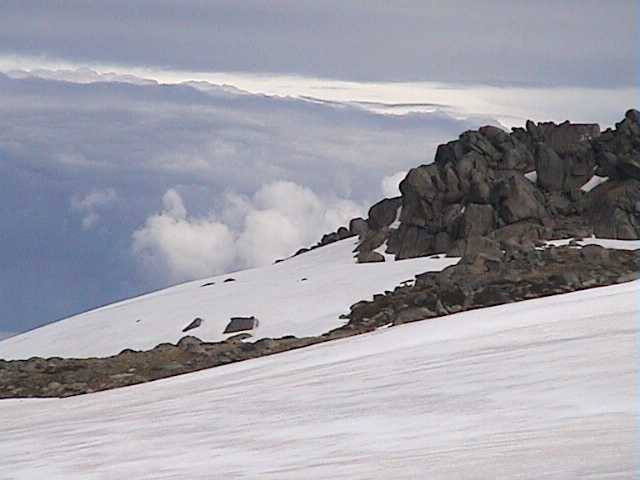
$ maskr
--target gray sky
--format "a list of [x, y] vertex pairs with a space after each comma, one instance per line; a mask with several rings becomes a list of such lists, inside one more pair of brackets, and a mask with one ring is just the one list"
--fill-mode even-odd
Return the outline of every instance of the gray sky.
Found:
[[638, 31], [637, 0], [535, 0], [463, 0], [346, 1], [342, 0], [242, 0], [205, 1], [127, 0], [95, 1], [3, 0], [0, 21], [0, 54], [42, 55], [72, 61], [155, 66], [185, 70], [281, 73], [366, 81], [390, 80], [395, 81], [422, 80], [447, 82], [543, 85], [609, 86], [636, 85]]
[[[485, 123], [521, 124], [525, 118], [600, 122], [609, 126], [637, 101], [638, 52], [637, 2], [633, 1], [437, 1], [354, 2], [336, 1], [28, 1], [0, 0], [0, 336], [23, 331], [71, 314], [183, 280], [269, 262], [309, 244], [379, 199], [408, 168], [431, 160], [436, 145]], [[213, 83], [179, 84], [186, 80], [207, 80]], [[84, 69], [117, 72], [115, 77]]]

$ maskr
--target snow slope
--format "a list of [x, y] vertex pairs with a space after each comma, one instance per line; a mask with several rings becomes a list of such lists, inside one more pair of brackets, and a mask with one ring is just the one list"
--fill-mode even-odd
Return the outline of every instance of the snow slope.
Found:
[[[0, 357], [5, 359], [54, 356], [71, 357], [106, 356], [116, 354], [126, 348], [149, 349], [163, 342], [175, 342], [185, 335], [182, 331], [196, 316], [204, 319], [202, 326], [188, 333], [208, 341], [219, 341], [229, 336], [221, 334], [232, 316], [258, 316], [260, 323], [255, 333], [256, 337], [304, 336], [320, 334], [342, 325], [339, 315], [348, 311], [351, 304], [394, 287], [424, 271], [439, 270], [458, 261], [451, 258], [426, 258], [371, 264], [355, 264], [352, 251], [356, 244], [355, 239], [348, 239], [315, 250], [274, 265], [187, 283], [84, 313], [0, 342]], [[235, 278], [234, 282], [223, 282], [228, 278]], [[215, 285], [201, 286], [214, 281]]]
[[444, 479], [637, 478], [640, 472], [636, 462], [638, 397], [638, 282], [634, 282], [469, 312], [382, 330], [368, 334], [133, 387], [60, 400], [0, 400], [0, 479], [207, 479]]

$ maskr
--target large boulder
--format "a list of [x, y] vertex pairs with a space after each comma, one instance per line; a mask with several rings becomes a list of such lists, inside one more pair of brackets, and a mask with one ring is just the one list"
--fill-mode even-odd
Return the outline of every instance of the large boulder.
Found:
[[521, 174], [513, 174], [497, 183], [494, 193], [495, 202], [497, 206], [497, 210], [504, 223], [508, 224], [530, 219], [536, 220], [540, 221], [547, 216], [547, 212], [544, 206], [544, 201], [541, 192], [537, 191], [536, 187]]
[[566, 170], [564, 161], [560, 157], [549, 145], [542, 143], [538, 143], [535, 158], [536, 162], [537, 184], [549, 191], [562, 191], [565, 183]]
[[369, 210], [368, 215], [368, 225], [371, 230], [379, 230], [383, 228], [388, 227], [395, 221], [398, 215], [398, 209], [402, 206], [402, 201], [401, 197], [396, 197], [392, 198], [386, 198], [373, 205]]
[[468, 238], [474, 236], [483, 236], [494, 230], [496, 221], [495, 216], [495, 211], [491, 205], [484, 205], [472, 203], [465, 208], [460, 225], [459, 238]]
[[258, 319], [254, 315], [249, 317], [231, 317], [228, 324], [223, 332], [224, 334], [241, 332], [244, 331], [252, 330], [258, 327], [259, 323]]
[[596, 141], [594, 146], [599, 167], [598, 174], [602, 176], [624, 179], [629, 178], [640, 180], [640, 113], [636, 110], [628, 110], [625, 115], [625, 120], [616, 124], [615, 130], [610, 129], [604, 132]]
[[396, 255], [397, 259], [413, 258], [428, 255], [434, 253], [434, 235], [424, 228], [411, 225], [401, 225], [397, 231], [390, 238], [388, 246], [388, 252]]
[[365, 238], [369, 230], [367, 221], [360, 217], [352, 219], [349, 223], [349, 232], [353, 235], [358, 236], [361, 240]]
[[593, 225], [594, 232], [597, 237], [630, 240], [640, 238], [640, 181], [635, 179], [629, 179], [620, 181], [611, 180], [600, 185], [590, 192], [588, 214]]
[[592, 140], [600, 136], [600, 130], [598, 124], [572, 124], [567, 121], [559, 125], [551, 123], [540, 124], [542, 139], [537, 143], [535, 154], [537, 177], [537, 184], [548, 191], [569, 191], [579, 188], [587, 182], [593, 174], [595, 164], [595, 157], [592, 146]]

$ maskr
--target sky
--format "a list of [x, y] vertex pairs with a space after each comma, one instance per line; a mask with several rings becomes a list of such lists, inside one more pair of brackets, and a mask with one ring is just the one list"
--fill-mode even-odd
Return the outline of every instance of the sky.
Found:
[[480, 125], [519, 126], [528, 118], [540, 121], [595, 121], [606, 127], [621, 119], [626, 109], [638, 106], [638, 1], [482, 1], [399, 1], [395, 2], [319, 1], [29, 1], [2, 0], [0, 20], [0, 294], [0, 339], [103, 304], [187, 280], [266, 264], [313, 243], [384, 196], [397, 195], [397, 182], [410, 167], [431, 162], [436, 146]]

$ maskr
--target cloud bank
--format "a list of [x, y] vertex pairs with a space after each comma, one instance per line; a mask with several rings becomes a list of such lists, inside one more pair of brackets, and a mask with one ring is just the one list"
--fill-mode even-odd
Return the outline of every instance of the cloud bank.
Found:
[[637, 85], [638, 1], [565, 0], [561, 2], [548, 0], [511, 2], [487, 0], [479, 7], [477, 1], [402, 0], [391, 2], [363, 2], [287, 0], [218, 0], [214, 2], [183, 0], [179, 3], [151, 0], [95, 2], [52, 2], [48, 0], [3, 0], [0, 22], [0, 53], [122, 65], [152, 65], [175, 70], [274, 73], [365, 81], [406, 81], [423, 80], [460, 83], [593, 86]]
[[331, 231], [348, 220], [363, 213], [364, 207], [345, 199], [322, 200], [313, 192], [292, 182], [279, 181], [264, 185], [251, 198], [228, 192], [225, 196], [220, 215], [213, 210], [205, 217], [196, 217], [188, 213], [181, 196], [175, 189], [167, 190], [162, 199], [163, 207], [160, 212], [152, 215], [132, 234], [132, 252], [148, 275], [158, 275], [176, 282], [222, 273], [234, 268], [247, 268], [272, 263], [275, 259], [287, 257], [302, 246], [314, 244], [322, 234]]

